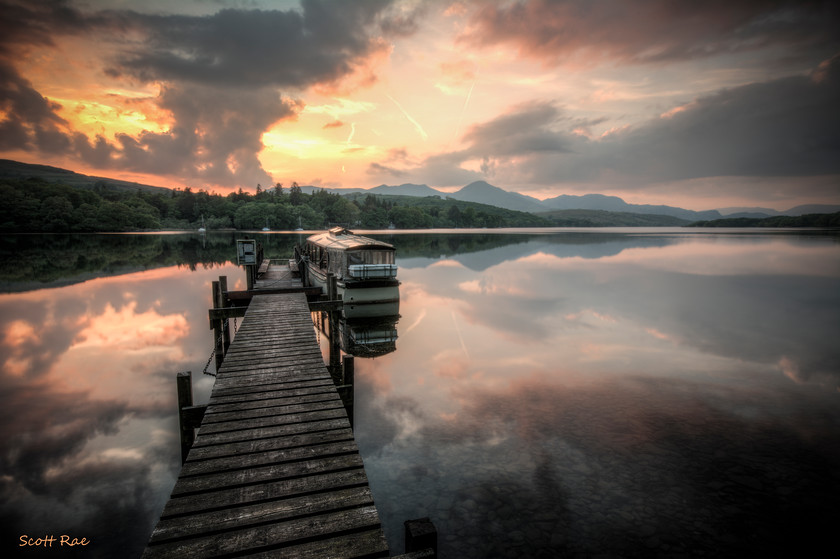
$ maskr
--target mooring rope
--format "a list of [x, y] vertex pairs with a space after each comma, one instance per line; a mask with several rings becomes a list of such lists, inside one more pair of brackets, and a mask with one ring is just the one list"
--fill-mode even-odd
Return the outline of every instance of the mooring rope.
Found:
[[[222, 345], [223, 340], [225, 332], [225, 325], [228, 321], [222, 321], [221, 334], [220, 332], [219, 338], [215, 341], [214, 345], [207, 362], [203, 370], [203, 374], [212, 376], [216, 377], [216, 373], [209, 372], [209, 368], [212, 361], [216, 353], [216, 348]], [[233, 331], [234, 337], [238, 330], [238, 326], [237, 321], [235, 316], [233, 319], [234, 325]]]

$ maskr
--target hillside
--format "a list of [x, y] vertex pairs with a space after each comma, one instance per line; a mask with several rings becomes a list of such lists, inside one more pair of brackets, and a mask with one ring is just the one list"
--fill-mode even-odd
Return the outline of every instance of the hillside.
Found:
[[548, 212], [543, 212], [536, 214], [549, 220], [554, 226], [563, 227], [676, 227], [688, 225], [690, 221], [667, 215], [646, 214], [623, 212], [615, 212], [600, 210], [556, 210]]
[[154, 193], [167, 193], [172, 192], [170, 188], [149, 185], [102, 177], [85, 175], [61, 168], [44, 165], [30, 164], [0, 158], [0, 178], [17, 179], [37, 178], [50, 183], [60, 183], [79, 188], [93, 189], [102, 187], [115, 190], [121, 190], [142, 191]]
[[[840, 206], [822, 205], [802, 205], [783, 212], [757, 207], [699, 211], [663, 205], [631, 204], [618, 197], [600, 194], [562, 195], [544, 200], [505, 190], [483, 181], [473, 182], [452, 193], [443, 192], [424, 184], [381, 185], [371, 188], [322, 188], [310, 186], [299, 186], [298, 194], [304, 196], [295, 202], [271, 196], [275, 189], [257, 190], [256, 196], [241, 191], [223, 197], [203, 191], [190, 192], [83, 174], [51, 166], [30, 164], [0, 159], [0, 180], [12, 181], [16, 196], [27, 195], [44, 198], [56, 194], [72, 200], [74, 210], [78, 209], [80, 197], [64, 192], [54, 192], [39, 186], [41, 194], [22, 191], [20, 181], [34, 180], [99, 193], [112, 192], [116, 195], [144, 194], [156, 197], [132, 201], [128, 205], [136, 216], [123, 226], [131, 229], [163, 228], [194, 227], [201, 216], [214, 220], [212, 227], [262, 227], [268, 220], [274, 229], [303, 221], [313, 224], [341, 221], [340, 217], [356, 215], [363, 227], [386, 227], [392, 223], [399, 228], [460, 227], [537, 227], [680, 226], [695, 222], [716, 223], [708, 226], [754, 226], [750, 220], [817, 214], [827, 214], [840, 211]], [[99, 217], [88, 211], [85, 227], [66, 225], [77, 230], [100, 230], [97, 219], [113, 222], [104, 206], [96, 202]], [[248, 202], [284, 201], [288, 203], [275, 206], [273, 210], [237, 207]], [[2, 225], [7, 231], [20, 226], [21, 219], [7, 218]], [[336, 203], [335, 197], [354, 202], [355, 209]], [[73, 218], [64, 212], [66, 218], [55, 221], [59, 230], [62, 222]], [[41, 214], [32, 213], [32, 228]], [[365, 202], [369, 196], [380, 203]], [[178, 198], [177, 211], [171, 207]], [[158, 196], [173, 197], [168, 202]], [[291, 206], [282, 212], [277, 208]]]
[[747, 228], [751, 227], [764, 228], [783, 228], [792, 227], [801, 228], [816, 227], [823, 228], [827, 227], [834, 228], [840, 228], [840, 212], [832, 213], [809, 214], [794, 216], [778, 216], [763, 218], [757, 218], [739, 217], [697, 222], [691, 224], [690, 227], [704, 227]]

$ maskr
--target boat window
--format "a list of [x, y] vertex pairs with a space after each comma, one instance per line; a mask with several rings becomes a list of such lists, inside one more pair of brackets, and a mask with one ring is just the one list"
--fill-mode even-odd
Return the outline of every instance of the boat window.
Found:
[[394, 264], [394, 251], [378, 250], [363, 250], [361, 251], [351, 251], [347, 253], [348, 265], [369, 264]]

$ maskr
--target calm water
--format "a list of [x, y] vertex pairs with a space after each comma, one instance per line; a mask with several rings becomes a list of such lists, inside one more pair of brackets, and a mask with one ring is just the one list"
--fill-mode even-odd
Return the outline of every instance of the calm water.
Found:
[[[382, 236], [397, 245], [402, 287], [396, 351], [356, 362], [356, 435], [393, 553], [402, 550], [402, 521], [429, 515], [437, 526], [442, 557], [741, 556], [783, 551], [801, 555], [833, 536], [840, 485], [840, 255], [839, 235], [671, 230], [594, 230], [521, 233], [401, 234]], [[202, 374], [212, 346], [207, 320], [211, 281], [227, 274], [231, 289], [243, 288], [245, 275], [228, 261], [235, 256], [234, 235], [216, 234], [203, 239], [193, 235], [12, 236], [0, 239], [0, 335], [1, 547], [25, 556], [73, 556], [68, 550], [19, 549], [19, 536], [69, 535], [93, 541], [76, 555], [84, 557], [138, 557], [173, 485], [179, 466], [174, 376], [177, 371], [192, 370], [197, 402], [207, 401], [213, 378]], [[263, 235], [269, 256], [288, 256], [299, 235]]]

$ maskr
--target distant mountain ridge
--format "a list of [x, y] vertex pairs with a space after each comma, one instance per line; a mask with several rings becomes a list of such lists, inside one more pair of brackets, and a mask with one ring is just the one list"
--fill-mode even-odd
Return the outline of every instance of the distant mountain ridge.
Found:
[[[440, 191], [426, 185], [408, 184], [389, 186], [384, 184], [370, 189], [356, 188], [323, 188], [329, 192], [338, 194], [365, 193], [380, 195], [421, 196], [434, 196], [447, 197], [457, 200], [487, 204], [507, 209], [535, 213], [542, 213], [557, 210], [588, 210], [668, 216], [690, 221], [719, 219], [725, 217], [751, 217], [758, 218], [782, 215], [796, 216], [813, 213], [832, 213], [840, 211], [840, 205], [802, 205], [783, 212], [766, 208], [726, 208], [719, 210], [696, 211], [665, 205], [635, 204], [627, 203], [621, 197], [598, 194], [574, 195], [566, 194], [543, 200], [518, 193], [507, 191], [483, 181], [475, 181], [452, 193]], [[311, 193], [321, 188], [309, 186], [301, 188], [304, 192]]]
[[[538, 214], [558, 210], [588, 210], [668, 216], [690, 221], [745, 217], [754, 218], [774, 217], [781, 215], [796, 216], [818, 213], [834, 213], [840, 211], [840, 205], [801, 205], [782, 212], [767, 208], [756, 207], [724, 208], [717, 210], [696, 211], [664, 205], [630, 204], [619, 197], [601, 194], [571, 195], [565, 194], [542, 200], [530, 196], [508, 191], [483, 181], [475, 181], [452, 193], [441, 191], [424, 184], [379, 185], [370, 189], [360, 188], [324, 188], [313, 186], [301, 186], [302, 192], [310, 194], [321, 189], [338, 194], [368, 193], [376, 195], [387, 195], [421, 197], [435, 196], [490, 205], [506, 209]], [[172, 190], [165, 187], [146, 185], [102, 177], [89, 176], [56, 167], [0, 159], [0, 177], [17, 178], [39, 177], [52, 182], [60, 181], [70, 185], [89, 188], [98, 183], [121, 189]]]
[[54, 166], [23, 163], [17, 161], [5, 159], [0, 159], [0, 177], [16, 179], [40, 178], [49, 182], [61, 182], [70, 186], [84, 188], [92, 188], [100, 184], [107, 187], [122, 190], [141, 190], [153, 192], [171, 191], [171, 188], [144, 184], [103, 177], [86, 175]]

